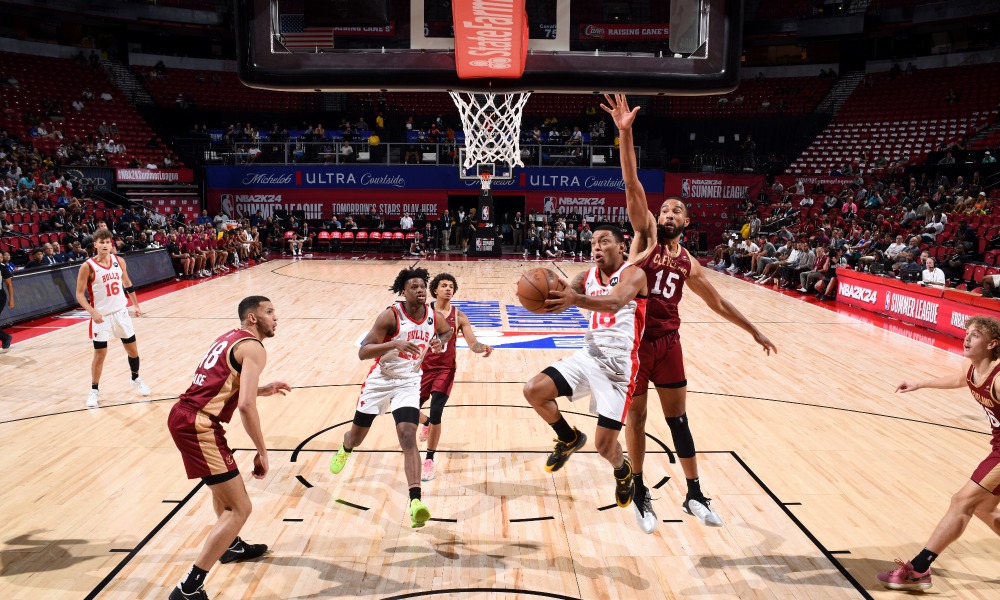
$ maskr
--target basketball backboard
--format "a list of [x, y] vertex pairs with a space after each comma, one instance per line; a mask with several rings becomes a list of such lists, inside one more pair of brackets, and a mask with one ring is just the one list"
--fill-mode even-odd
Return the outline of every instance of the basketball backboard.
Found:
[[[444, 91], [509, 92], [520, 91], [566, 93], [618, 92], [640, 94], [703, 94], [728, 92], [738, 84], [742, 24], [743, 0], [524, 0], [529, 44], [523, 72], [519, 78], [461, 78], [457, 75], [451, 0], [236, 0], [239, 73], [245, 84], [262, 88], [307, 91]], [[462, 0], [477, 9], [505, 4], [488, 0]]]

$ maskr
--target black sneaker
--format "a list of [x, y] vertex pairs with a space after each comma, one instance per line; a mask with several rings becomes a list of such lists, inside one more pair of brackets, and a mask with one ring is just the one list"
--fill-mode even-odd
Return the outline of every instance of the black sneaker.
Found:
[[184, 593], [179, 586], [175, 586], [169, 596], [168, 600], [209, 600], [209, 598], [204, 590], [203, 586], [198, 588], [199, 589], [190, 594]]
[[629, 467], [629, 471], [626, 477], [622, 479], [616, 478], [616, 484], [615, 497], [617, 505], [622, 508], [627, 507], [631, 504], [635, 493], [635, 488], [634, 479], [631, 462], [627, 456], [625, 460]]
[[257, 558], [265, 554], [268, 548], [267, 544], [249, 544], [238, 538], [238, 543], [226, 550], [220, 559], [221, 563], [239, 562], [252, 559]]
[[584, 446], [587, 440], [586, 435], [574, 427], [574, 431], [577, 437], [575, 441], [571, 443], [566, 443], [556, 439], [556, 443], [553, 451], [549, 456], [546, 462], [545, 469], [548, 472], [555, 472], [562, 468], [571, 454], [580, 449]]

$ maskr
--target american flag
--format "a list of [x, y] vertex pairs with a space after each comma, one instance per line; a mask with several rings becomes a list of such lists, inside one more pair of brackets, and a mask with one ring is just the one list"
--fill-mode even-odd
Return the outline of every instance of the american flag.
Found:
[[332, 27], [305, 27], [304, 15], [298, 14], [280, 15], [280, 31], [285, 47], [290, 50], [311, 50], [315, 48], [334, 48], [334, 31]]

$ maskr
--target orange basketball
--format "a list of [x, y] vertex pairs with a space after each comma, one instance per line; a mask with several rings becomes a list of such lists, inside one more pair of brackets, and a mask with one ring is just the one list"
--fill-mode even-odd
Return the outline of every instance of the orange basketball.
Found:
[[563, 289], [563, 284], [554, 271], [546, 268], [536, 268], [524, 273], [517, 284], [517, 297], [523, 307], [533, 313], [543, 313], [544, 303], [549, 297], [550, 290], [559, 290]]

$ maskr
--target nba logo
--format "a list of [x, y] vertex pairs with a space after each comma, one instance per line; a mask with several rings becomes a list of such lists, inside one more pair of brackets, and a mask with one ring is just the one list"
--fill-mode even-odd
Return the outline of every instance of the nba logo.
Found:
[[482, 209], [482, 221], [489, 222], [490, 220], [490, 214], [489, 206], [483, 206]]
[[476, 249], [477, 251], [481, 251], [482, 249], [482, 240], [478, 238], [476, 240]]
[[885, 295], [885, 310], [888, 311], [890, 310], [892, 292], [887, 291]]
[[681, 188], [681, 198], [688, 198], [690, 195], [690, 179], [682, 179]]

